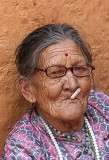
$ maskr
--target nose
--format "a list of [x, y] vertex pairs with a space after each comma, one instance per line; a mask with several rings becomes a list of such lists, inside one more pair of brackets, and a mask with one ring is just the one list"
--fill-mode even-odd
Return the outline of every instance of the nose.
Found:
[[73, 92], [79, 87], [78, 82], [78, 77], [74, 76], [72, 72], [70, 71], [72, 70], [68, 70], [65, 76], [65, 80], [64, 87], [63, 87], [65, 91], [68, 91]]

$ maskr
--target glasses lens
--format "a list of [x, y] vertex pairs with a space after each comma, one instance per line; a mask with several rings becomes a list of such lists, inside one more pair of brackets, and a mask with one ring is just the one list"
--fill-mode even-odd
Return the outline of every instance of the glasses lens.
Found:
[[47, 75], [50, 77], [61, 77], [65, 75], [66, 69], [64, 66], [52, 66], [48, 68], [47, 69]]
[[86, 76], [90, 74], [92, 69], [91, 66], [85, 65], [81, 65], [79, 66], [75, 66], [73, 69], [73, 71], [74, 75], [79, 76]]

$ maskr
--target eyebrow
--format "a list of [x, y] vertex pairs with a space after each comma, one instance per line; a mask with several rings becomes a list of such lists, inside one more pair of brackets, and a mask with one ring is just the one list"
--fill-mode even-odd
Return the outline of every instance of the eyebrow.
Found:
[[[83, 60], [84, 56], [83, 58], [78, 58], [80, 57], [76, 58], [75, 63], [73, 61], [73, 58], [71, 58], [71, 64], [70, 66], [79, 65], [84, 65], [88, 64], [84, 58]], [[47, 64], [43, 67], [46, 68], [47, 68], [51, 66], [58, 66], [56, 65], [61, 66], [67, 66], [64, 64], [61, 64], [64, 62], [62, 61], [55, 60], [57, 61], [52, 61], [50, 65], [49, 62], [47, 66]], [[72, 65], [73, 62], [74, 64]]]
[[[80, 61], [78, 62], [77, 62], [72, 65], [69, 66], [82, 65], [87, 65], [89, 63], [81, 61]], [[67, 65], [56, 63], [54, 64], [48, 65], [43, 68], [47, 68], [53, 66], [65, 66]]]

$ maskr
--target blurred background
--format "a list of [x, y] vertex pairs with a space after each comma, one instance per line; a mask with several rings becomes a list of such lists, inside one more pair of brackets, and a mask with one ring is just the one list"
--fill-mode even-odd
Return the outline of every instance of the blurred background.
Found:
[[96, 1], [90, 0], [23, 0], [25, 1], [19, 0], [0, 0], [0, 155], [2, 152], [5, 140], [9, 132], [13, 126], [22, 116], [30, 107], [30, 104], [25, 101], [21, 95], [19, 89], [17, 85], [17, 79], [18, 75], [16, 67], [14, 63], [14, 58], [15, 60], [14, 53], [16, 48], [21, 41], [31, 32], [38, 27], [50, 23], [67, 23], [71, 25], [76, 26], [85, 37], [86, 41], [88, 41], [92, 51], [93, 63], [96, 68], [95, 72], [94, 70], [95, 84], [97, 89], [109, 94], [109, 0], [94, 0]]

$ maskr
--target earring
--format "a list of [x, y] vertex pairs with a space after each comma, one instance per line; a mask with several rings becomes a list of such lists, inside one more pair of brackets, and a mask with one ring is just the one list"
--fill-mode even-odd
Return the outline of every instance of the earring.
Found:
[[30, 103], [33, 103], [33, 98], [31, 98], [30, 101]]

